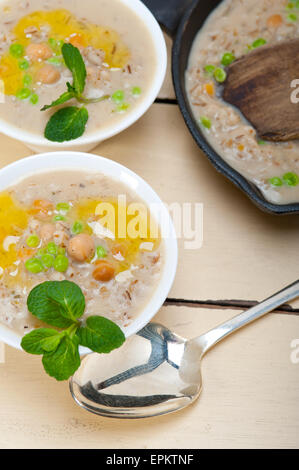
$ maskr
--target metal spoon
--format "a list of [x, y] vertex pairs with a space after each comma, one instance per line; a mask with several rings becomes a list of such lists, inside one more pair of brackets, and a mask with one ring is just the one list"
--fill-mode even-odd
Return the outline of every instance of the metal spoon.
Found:
[[187, 340], [175, 334], [160, 324], [150, 323], [136, 335], [129, 338], [121, 348], [114, 351], [108, 355], [92, 353], [87, 355], [82, 362], [81, 366], [70, 381], [70, 390], [75, 401], [83, 408], [93, 413], [109, 417], [120, 418], [142, 418], [166, 414], [184, 408], [196, 400], [200, 394], [202, 386], [201, 369], [201, 359], [209, 349], [232, 333], [285, 303], [299, 296], [299, 280], [259, 304], [236, 316], [230, 320], [200, 336], [191, 340]]

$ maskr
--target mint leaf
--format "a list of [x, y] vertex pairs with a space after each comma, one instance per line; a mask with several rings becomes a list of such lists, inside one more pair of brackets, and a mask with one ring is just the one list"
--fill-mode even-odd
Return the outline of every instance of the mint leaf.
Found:
[[27, 300], [28, 309], [32, 314], [42, 321], [50, 325], [62, 328], [68, 327], [75, 323], [79, 317], [83, 315], [85, 308], [85, 298], [79, 286], [72, 282], [68, 281], [47, 281], [35, 287], [30, 293]]
[[44, 354], [42, 361], [44, 368], [48, 375], [55, 378], [56, 380], [61, 381], [69, 379], [75, 372], [79, 367], [81, 363], [78, 347], [79, 347], [79, 342], [76, 336], [72, 339], [66, 334], [61, 341], [57, 349], [53, 352], [48, 352]]
[[48, 140], [56, 142], [61, 142], [73, 140], [78, 138], [82, 136], [85, 130], [85, 127], [89, 117], [87, 109], [84, 107], [79, 108], [77, 107], [66, 107], [57, 111], [50, 119], [46, 127], [45, 132], [45, 136]]
[[48, 288], [52, 281], [47, 281], [35, 287], [30, 293], [27, 300], [27, 305], [29, 312], [40, 320], [48, 324], [59, 328], [63, 328], [68, 327], [73, 324], [73, 320], [66, 318], [61, 313], [59, 306], [49, 297], [48, 292]]
[[49, 105], [45, 105], [42, 109], [41, 107], [41, 111], [44, 111], [56, 106], [60, 105], [70, 100], [75, 97], [75, 95], [73, 91], [69, 91], [64, 93], [56, 100], [54, 101]]
[[61, 315], [66, 318], [74, 321], [72, 322], [76, 322], [78, 318], [82, 316], [84, 312], [85, 308], [85, 298], [80, 287], [76, 284], [70, 281], [64, 280], [66, 281], [53, 281], [48, 284], [47, 293], [52, 302], [54, 302]]
[[120, 347], [124, 343], [125, 339], [124, 333], [122, 331], [115, 323], [108, 319], [100, 316], [90, 316], [86, 322], [86, 326], [78, 329], [77, 334], [80, 344], [98, 353], [109, 353], [113, 350]]
[[43, 354], [46, 352], [51, 352], [56, 350], [63, 337], [64, 333], [60, 333], [53, 329], [44, 328], [40, 328], [31, 332], [23, 337], [21, 344], [22, 347], [27, 353], [39, 355]]
[[78, 48], [74, 47], [71, 43], [65, 43], [62, 48], [62, 52], [64, 60], [66, 65], [72, 73], [73, 77], [73, 86], [77, 94], [81, 94], [84, 91], [86, 79], [86, 74], [87, 76], [85, 64]]

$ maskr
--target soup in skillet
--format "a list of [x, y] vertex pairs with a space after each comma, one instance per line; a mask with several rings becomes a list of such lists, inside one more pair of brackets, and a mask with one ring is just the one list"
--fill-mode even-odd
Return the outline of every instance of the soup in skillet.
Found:
[[285, 204], [299, 201], [299, 142], [271, 143], [260, 140], [255, 130], [245, 119], [237, 109], [224, 102], [221, 97], [221, 84], [225, 81], [226, 75], [225, 68], [236, 59], [256, 48], [299, 37], [299, 2], [282, 0], [224, 0], [210, 16], [194, 41], [186, 74], [186, 83], [189, 99], [194, 115], [210, 144], [226, 162], [255, 184], [269, 201], [278, 204]]
[[[28, 312], [26, 302], [29, 293], [33, 287], [45, 281], [71, 280], [81, 287], [86, 297], [86, 315], [102, 315], [123, 326], [128, 326], [144, 307], [155, 291], [163, 269], [164, 257], [163, 243], [160, 236], [159, 228], [151, 218], [151, 228], [149, 221], [150, 211], [126, 186], [98, 173], [91, 174], [77, 171], [57, 171], [37, 174], [21, 181], [0, 194], [0, 322], [21, 333], [28, 332], [28, 329], [39, 326], [36, 319]], [[107, 219], [107, 214], [113, 215]]]

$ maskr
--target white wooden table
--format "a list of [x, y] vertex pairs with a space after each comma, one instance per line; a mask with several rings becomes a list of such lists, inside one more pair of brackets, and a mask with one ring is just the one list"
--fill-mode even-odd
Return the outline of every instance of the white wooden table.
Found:
[[[166, 448], [266, 448], [299, 448], [299, 364], [291, 361], [292, 343], [299, 335], [299, 302], [295, 301], [292, 305], [265, 317], [224, 341], [208, 354], [203, 363], [204, 388], [200, 399], [191, 407], [172, 415], [144, 420], [131, 421], [113, 420], [92, 415], [77, 407], [70, 396], [67, 383], [58, 383], [44, 374], [40, 359], [6, 347], [5, 363], [0, 364], [0, 448]], [[153, 105], [144, 117], [130, 129], [99, 146], [94, 153], [113, 159], [127, 166], [147, 180], [167, 203], [177, 202], [204, 203], [204, 243], [200, 250], [185, 250], [181, 239], [177, 277], [167, 303], [155, 318], [183, 336], [189, 337], [201, 333], [236, 314], [245, 306], [261, 299], [297, 279], [299, 259], [299, 218], [295, 216], [280, 218], [264, 214], [252, 205], [243, 194], [215, 171], [193, 141], [185, 126], [177, 105], [159, 102]], [[30, 155], [30, 151], [25, 146], [1, 135], [0, 140], [0, 166]], [[174, 99], [169, 72], [160, 97]]]

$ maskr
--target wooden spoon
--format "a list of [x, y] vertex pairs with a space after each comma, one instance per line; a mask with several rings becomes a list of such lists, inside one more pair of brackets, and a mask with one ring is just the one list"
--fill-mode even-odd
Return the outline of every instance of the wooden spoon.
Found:
[[290, 87], [292, 81], [299, 78], [299, 39], [270, 46], [264, 46], [257, 49], [231, 64], [228, 68], [228, 76], [224, 84], [223, 99], [238, 108], [247, 119], [255, 128], [261, 139], [272, 141], [287, 141], [299, 138], [299, 106], [291, 102], [291, 94], [295, 89]]

